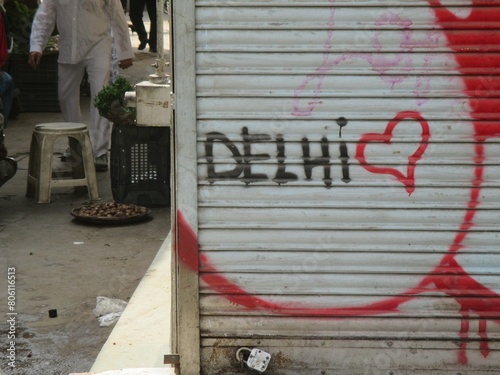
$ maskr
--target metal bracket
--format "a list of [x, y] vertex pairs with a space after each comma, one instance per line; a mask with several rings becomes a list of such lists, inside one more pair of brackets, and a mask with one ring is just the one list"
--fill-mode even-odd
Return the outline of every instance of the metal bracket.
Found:
[[175, 99], [175, 95], [172, 91], [170, 94], [170, 105], [172, 110], [176, 109], [175, 108], [176, 101]]
[[175, 374], [180, 374], [180, 355], [176, 354], [166, 354], [168, 355], [164, 355], [164, 358], [163, 363], [166, 364], [172, 365], [175, 369]]

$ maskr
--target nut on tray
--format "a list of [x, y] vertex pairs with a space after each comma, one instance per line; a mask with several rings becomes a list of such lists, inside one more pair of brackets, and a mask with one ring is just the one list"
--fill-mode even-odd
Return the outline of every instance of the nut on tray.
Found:
[[91, 204], [90, 205], [82, 206], [71, 211], [71, 214], [75, 219], [86, 222], [100, 224], [116, 224], [134, 222], [144, 220], [149, 216], [150, 211], [145, 207], [132, 204], [127, 204], [112, 202], [107, 203]]

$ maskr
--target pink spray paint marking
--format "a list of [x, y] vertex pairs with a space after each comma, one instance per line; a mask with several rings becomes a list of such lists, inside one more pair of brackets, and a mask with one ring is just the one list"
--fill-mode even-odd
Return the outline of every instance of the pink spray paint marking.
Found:
[[[479, 203], [484, 171], [484, 140], [500, 136], [500, 101], [499, 97], [474, 96], [480, 87], [482, 92], [499, 92], [500, 83], [498, 79], [487, 80], [483, 77], [468, 77], [463, 80], [470, 99], [471, 116], [476, 143], [474, 160], [476, 164], [475, 172], [472, 178], [468, 207], [447, 253], [435, 268], [414, 287], [397, 296], [364, 306], [337, 308], [319, 308], [271, 302], [253, 295], [221, 274], [207, 256], [199, 253], [198, 240], [193, 230], [185, 220], [181, 212], [177, 212], [179, 243], [175, 244], [179, 259], [194, 272], [199, 273], [200, 263], [206, 271], [199, 276], [213, 290], [223, 295], [231, 302], [253, 310], [261, 310], [283, 315], [299, 317], [310, 316], [340, 318], [393, 313], [398, 312], [401, 305], [415, 298], [419, 293], [441, 292], [455, 299], [459, 306], [462, 319], [459, 335], [461, 342], [458, 353], [458, 363], [468, 364], [467, 345], [470, 328], [469, 320], [472, 315], [479, 317], [478, 334], [481, 340], [480, 352], [486, 358], [489, 354], [487, 327], [489, 321], [500, 324], [500, 295], [474, 279], [456, 260], [456, 255], [463, 248], [470, 229], [474, 227], [474, 221]], [[496, 5], [494, 0], [473, 0], [472, 12], [465, 18], [461, 19], [443, 6], [439, 0], [427, 0], [435, 14], [437, 22], [442, 28], [462, 74], [500, 74], [500, 56], [498, 49], [494, 53], [482, 54], [500, 45], [500, 32], [488, 28], [500, 19], [500, 5]], [[330, 0], [331, 6], [329, 22], [330, 28], [325, 45], [325, 52], [322, 64], [315, 72], [307, 77], [295, 92], [294, 109], [293, 114], [297, 116], [310, 116], [319, 102], [319, 97], [326, 73], [332, 66], [348, 59], [348, 55], [333, 61], [328, 60], [328, 53], [332, 46], [334, 19], [335, 12], [333, 8], [335, 0]], [[429, 134], [427, 123], [415, 112], [403, 111], [388, 124], [385, 131], [377, 140], [381, 142], [390, 141], [390, 132], [405, 115], [421, 123], [423, 141]], [[304, 108], [300, 108], [300, 96], [309, 84], [315, 84], [314, 97]], [[414, 189], [414, 183], [404, 183], [409, 179], [410, 171], [404, 176], [389, 172], [405, 184], [406, 191]], [[408, 162], [414, 165], [423, 154], [426, 148], [419, 148]], [[366, 134], [361, 137], [362, 141], [375, 141], [375, 136]], [[364, 146], [359, 146], [357, 154], [362, 162], [364, 157]], [[463, 54], [462, 49], [475, 48], [477, 54]], [[381, 170], [374, 169], [375, 174]]]
[[[375, 53], [344, 54], [335, 59], [331, 59], [329, 55], [333, 46], [335, 15], [334, 0], [329, 0], [332, 5], [328, 21], [329, 29], [326, 42], [324, 43], [325, 49], [321, 65], [312, 73], [308, 75], [294, 92], [293, 109], [292, 115], [304, 117], [311, 116], [316, 107], [320, 102], [320, 96], [327, 73], [336, 65], [351, 60], [365, 60], [379, 76], [381, 80], [388, 84], [391, 90], [407, 78], [403, 75], [390, 76], [389, 72], [395, 68], [407, 73], [415, 72], [416, 68], [412, 55], [408, 53], [419, 47], [438, 44], [440, 35], [433, 30], [427, 31], [423, 40], [416, 40], [413, 36], [413, 32], [410, 28], [412, 24], [411, 20], [401, 18], [400, 16], [389, 11], [381, 15], [375, 25], [380, 28], [384, 25], [400, 26], [401, 32], [400, 49], [403, 53], [398, 53], [393, 56], [381, 53], [382, 47], [380, 40], [380, 30], [376, 30], [372, 47]], [[428, 99], [420, 98], [429, 92], [431, 76], [417, 76], [414, 91], [416, 95], [418, 105], [423, 105]], [[304, 98], [307, 93], [307, 87], [313, 87], [311, 99], [303, 106]], [[432, 55], [424, 58], [423, 68], [428, 69], [432, 61]]]
[[[347, 56], [343, 56], [340, 58], [330, 62], [329, 53], [332, 47], [335, 12], [335, 8], [334, 6], [335, 0], [329, 0], [331, 4], [330, 15], [328, 22], [329, 29], [327, 33], [327, 39], [324, 45], [325, 49], [322, 64], [317, 68], [313, 74], [307, 76], [302, 84], [294, 91], [294, 108], [293, 115], [298, 116], [309, 116], [315, 108], [319, 102], [319, 95], [325, 78], [325, 74], [332, 68], [330, 67], [350, 58]], [[311, 102], [309, 102], [306, 109], [299, 109], [299, 97], [306, 89], [309, 85], [313, 85], [315, 88], [314, 93], [314, 97]]]

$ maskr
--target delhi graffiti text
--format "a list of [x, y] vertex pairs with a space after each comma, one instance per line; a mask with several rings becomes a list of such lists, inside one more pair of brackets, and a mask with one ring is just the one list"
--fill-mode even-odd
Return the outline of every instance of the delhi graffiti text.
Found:
[[[208, 132], [205, 144], [205, 156], [207, 163], [208, 179], [210, 183], [223, 180], [238, 180], [247, 184], [271, 180], [279, 185], [298, 180], [299, 176], [295, 173], [287, 171], [286, 158], [286, 143], [282, 134], [276, 135], [274, 139], [268, 134], [251, 134], [246, 126], [241, 131], [243, 154], [238, 148], [226, 135], [218, 132]], [[333, 180], [331, 171], [333, 159], [331, 152], [332, 145], [338, 146], [338, 158], [340, 162], [340, 180], [345, 183], [350, 183], [349, 170], [349, 156], [346, 141], [331, 141], [324, 135], [319, 142], [314, 142], [303, 136], [300, 142], [302, 156], [301, 154], [304, 178], [308, 180], [312, 180], [312, 172], [315, 167], [323, 168], [323, 181], [326, 187], [331, 187]], [[254, 163], [272, 159], [270, 153], [253, 153], [252, 144], [263, 143], [269, 144], [276, 148], [276, 157], [277, 165], [275, 174], [272, 178], [267, 174], [254, 172], [253, 167]], [[221, 143], [228, 149], [235, 164], [231, 169], [221, 170], [216, 170], [214, 143]], [[312, 156], [311, 143], [320, 143], [321, 154], [317, 156]], [[341, 121], [341, 126], [345, 126], [348, 121]]]

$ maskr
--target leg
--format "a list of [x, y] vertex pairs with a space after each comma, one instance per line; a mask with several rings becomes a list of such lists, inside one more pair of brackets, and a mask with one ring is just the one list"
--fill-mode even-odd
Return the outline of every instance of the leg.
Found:
[[144, 24], [143, 19], [143, 15], [145, 4], [145, 0], [130, 0], [130, 8], [129, 13], [130, 19], [138, 35], [140, 42], [139, 50], [144, 49], [148, 41], [147, 34]]
[[39, 156], [38, 170], [35, 172], [37, 176], [37, 186], [35, 192], [35, 200], [39, 203], [50, 203], [51, 191], [52, 169], [52, 155], [55, 138], [47, 137], [38, 137], [39, 145]]
[[81, 123], [80, 94], [80, 86], [85, 70], [85, 66], [82, 62], [77, 64], [59, 64], [58, 69], [58, 93], [61, 110], [64, 121]]
[[[92, 54], [87, 63], [87, 71], [89, 78], [91, 97], [91, 102], [93, 103], [95, 97], [109, 81], [111, 60], [111, 46], [107, 43], [101, 43]], [[92, 104], [91, 103], [90, 111], [91, 122], [90, 129], [90, 133], [95, 158], [106, 154], [109, 148], [109, 143], [111, 124], [107, 119], [99, 115], [97, 108]]]
[[156, 0], [146, 0], [146, 6], [149, 18], [150, 18], [151, 24], [150, 22], [149, 43], [151, 51], [152, 52], [156, 52], [157, 48], [157, 11]]
[[0, 96], [2, 100], [2, 113], [4, 117], [4, 127], [7, 127], [7, 125], [13, 100], [14, 84], [13, 78], [6, 72], [0, 71]]

